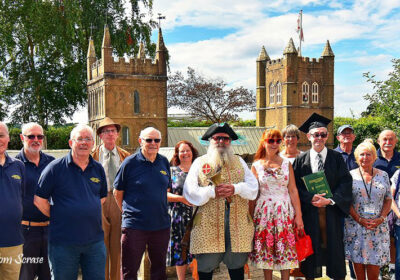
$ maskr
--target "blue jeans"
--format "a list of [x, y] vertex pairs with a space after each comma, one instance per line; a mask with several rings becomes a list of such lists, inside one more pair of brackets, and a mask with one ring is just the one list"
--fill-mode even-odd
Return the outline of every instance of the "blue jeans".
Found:
[[105, 272], [106, 252], [104, 242], [102, 239], [101, 241], [82, 245], [58, 245], [50, 243], [48, 248], [49, 254], [49, 258], [52, 280], [75, 280], [78, 276], [79, 266], [81, 267], [83, 280], [98, 280], [105, 279]]
[[394, 234], [396, 251], [395, 262], [395, 272], [396, 280], [399, 279], [400, 279], [400, 226], [396, 225], [394, 225]]

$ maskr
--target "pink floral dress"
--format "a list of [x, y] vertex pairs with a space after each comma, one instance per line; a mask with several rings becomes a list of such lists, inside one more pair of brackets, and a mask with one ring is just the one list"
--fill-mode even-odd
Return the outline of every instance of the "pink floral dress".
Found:
[[253, 249], [249, 256], [252, 264], [258, 268], [262, 269], [281, 270], [297, 268], [298, 264], [293, 223], [294, 215], [294, 209], [292, 205], [288, 191], [289, 175], [289, 160], [283, 159], [282, 165], [277, 168], [267, 168], [259, 161], [254, 162], [253, 165], [257, 172], [260, 190], [260, 194], [256, 204], [254, 216], [255, 230]]

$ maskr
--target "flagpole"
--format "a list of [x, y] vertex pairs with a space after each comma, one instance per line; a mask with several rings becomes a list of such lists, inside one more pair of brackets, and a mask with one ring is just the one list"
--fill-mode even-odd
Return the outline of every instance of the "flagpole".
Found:
[[302, 10], [300, 10], [300, 25], [299, 40], [299, 55], [301, 58], [301, 49], [302, 33]]

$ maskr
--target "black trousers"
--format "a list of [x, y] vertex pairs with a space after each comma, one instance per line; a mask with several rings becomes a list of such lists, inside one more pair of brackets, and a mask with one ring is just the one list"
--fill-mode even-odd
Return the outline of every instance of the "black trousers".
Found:
[[50, 280], [51, 277], [48, 260], [48, 227], [38, 226], [28, 226], [22, 225], [22, 228], [25, 241], [23, 247], [23, 256], [21, 269], [20, 276], [19, 280], [33, 280], [37, 276], [39, 280]]

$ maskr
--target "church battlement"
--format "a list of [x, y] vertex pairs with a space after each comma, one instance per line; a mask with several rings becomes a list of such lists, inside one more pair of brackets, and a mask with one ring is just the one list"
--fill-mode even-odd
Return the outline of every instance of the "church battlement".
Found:
[[[278, 129], [282, 130], [289, 124], [294, 124], [298, 126], [304, 122], [313, 112], [320, 114], [330, 119], [333, 119], [334, 104], [334, 55], [328, 40], [320, 58], [301, 57], [291, 38], [288, 43], [283, 52], [283, 57], [271, 60], [264, 46], [262, 47], [259, 55], [256, 61], [257, 65], [257, 108], [257, 126], [263, 126], [267, 127], [274, 126]], [[333, 144], [333, 128], [331, 124], [329, 127], [330, 135], [328, 142], [329, 146]], [[303, 150], [308, 144], [308, 140], [303, 138], [300, 142], [299, 147]]]
[[155, 60], [146, 57], [143, 43], [141, 43], [137, 57], [127, 59], [124, 57], [117, 57], [113, 56], [113, 49], [111, 45], [111, 38], [107, 25], [104, 30], [103, 44], [102, 47], [101, 58], [97, 59], [95, 53], [93, 40], [90, 38], [87, 60], [87, 68], [88, 82], [98, 78], [107, 73], [111, 74], [132, 75], [166, 76], [166, 59], [165, 54], [166, 50], [162, 36], [161, 29], [159, 29], [159, 40], [157, 44], [157, 52]]
[[[151, 126], [160, 130], [163, 136], [162, 145], [167, 145], [167, 69], [166, 65], [167, 50], [164, 44], [161, 29], [159, 28], [158, 39], [155, 60], [148, 58], [145, 53], [144, 44], [140, 42], [139, 51], [136, 57], [118, 57], [113, 55], [110, 32], [107, 26], [105, 26], [100, 58], [96, 57], [94, 42], [90, 38], [87, 56], [87, 77], [88, 111], [89, 123], [94, 130], [98, 129], [100, 121], [108, 116], [121, 125], [121, 137], [117, 140], [118, 145], [131, 152], [135, 151], [138, 145], [138, 139], [140, 131], [145, 128]], [[100, 138], [96, 136], [96, 144], [100, 144]]]
[[279, 58], [277, 59], [268, 61], [268, 63], [266, 64], [270, 65], [281, 64], [283, 59], [284, 58]]

